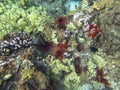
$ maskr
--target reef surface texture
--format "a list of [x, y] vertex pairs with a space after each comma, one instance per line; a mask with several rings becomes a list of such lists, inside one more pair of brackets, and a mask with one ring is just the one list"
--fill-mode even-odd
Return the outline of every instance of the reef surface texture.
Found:
[[0, 0], [0, 90], [120, 90], [120, 0]]

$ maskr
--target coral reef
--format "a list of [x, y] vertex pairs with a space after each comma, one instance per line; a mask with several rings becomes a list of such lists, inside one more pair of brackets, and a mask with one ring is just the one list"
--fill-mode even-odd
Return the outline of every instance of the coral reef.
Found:
[[[120, 88], [120, 74], [119, 76], [120, 68], [119, 62], [120, 56], [120, 43], [120, 30], [120, 21], [119, 0], [83, 0], [81, 1], [77, 0], [73, 2], [73, 0], [27, 0], [2, 0], [0, 3], [0, 56], [0, 90], [119, 90]], [[73, 11], [68, 10], [68, 6], [66, 7], [67, 4], [68, 4], [78, 2]]]

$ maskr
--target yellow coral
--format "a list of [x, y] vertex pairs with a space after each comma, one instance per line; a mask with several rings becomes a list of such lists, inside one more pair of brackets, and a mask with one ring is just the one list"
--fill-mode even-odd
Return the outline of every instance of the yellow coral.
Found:
[[[39, 31], [43, 31], [44, 30], [44, 26], [46, 23], [51, 21], [51, 19], [49, 15], [48, 15], [46, 11], [42, 6], [36, 7], [35, 6], [27, 7], [27, 9], [22, 9], [24, 8], [20, 7], [16, 4], [11, 4], [11, 3], [7, 5], [1, 4], [0, 2], [0, 14], [1, 12], [0, 19], [1, 23], [0, 24], [0, 28], [1, 32], [0, 33], [0, 37], [8, 33], [9, 31], [9, 33], [13, 31], [25, 30], [26, 32], [30, 32], [35, 30]], [[25, 0], [20, 0], [23, 1]]]
[[21, 78], [20, 83], [22, 83], [27, 80], [31, 79], [34, 73], [34, 67], [32, 67], [32, 63], [30, 61], [26, 60], [25, 59], [22, 63], [21, 68], [20, 66], [20, 70]]

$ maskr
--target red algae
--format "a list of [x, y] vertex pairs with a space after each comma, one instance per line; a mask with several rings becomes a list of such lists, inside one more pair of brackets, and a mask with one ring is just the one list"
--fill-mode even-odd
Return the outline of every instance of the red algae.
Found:
[[106, 85], [104, 86], [109, 86], [111, 84], [104, 78], [106, 75], [105, 73], [104, 75], [103, 68], [98, 68], [97, 71], [96, 78], [95, 78], [97, 81], [102, 83]]
[[90, 33], [88, 35], [91, 39], [95, 39], [96, 35], [101, 31], [99, 30], [98, 29], [98, 25], [94, 24], [89, 24], [89, 30], [86, 32]]

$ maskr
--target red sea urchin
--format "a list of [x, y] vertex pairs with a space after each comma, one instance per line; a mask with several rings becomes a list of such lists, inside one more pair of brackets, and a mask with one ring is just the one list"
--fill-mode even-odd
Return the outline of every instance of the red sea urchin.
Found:
[[39, 46], [39, 48], [42, 52], [46, 52], [50, 51], [53, 46], [53, 43], [51, 42], [46, 42], [48, 41], [44, 42], [44, 45], [43, 43], [39, 43], [38, 48]]
[[56, 18], [55, 21], [55, 25], [56, 23], [58, 27], [61, 28], [65, 28], [65, 25], [67, 22], [66, 18], [67, 19], [65, 16], [60, 16]]
[[107, 75], [103, 73], [103, 69], [102, 68], [98, 68], [97, 71], [96, 78], [95, 78], [97, 81], [102, 83], [106, 85], [104, 86], [109, 86], [110, 84], [104, 77]]
[[61, 43], [56, 45], [54, 50], [54, 54], [57, 59], [63, 59], [64, 57], [64, 51], [65, 53], [67, 46], [68, 48], [68, 43], [66, 41], [65, 43]]
[[41, 34], [37, 42], [38, 49], [43, 52], [49, 52], [52, 48], [54, 45], [54, 43], [49, 41], [46, 41], [42, 35]]

